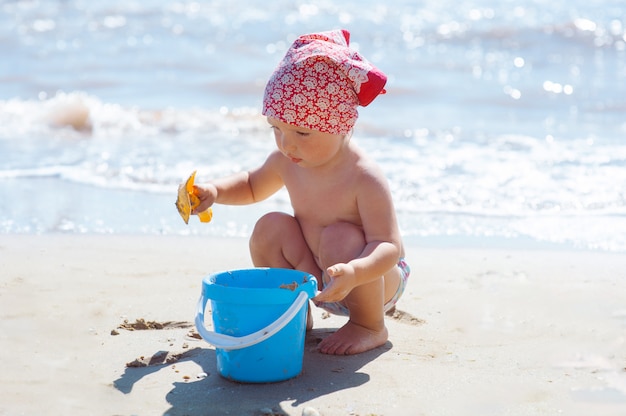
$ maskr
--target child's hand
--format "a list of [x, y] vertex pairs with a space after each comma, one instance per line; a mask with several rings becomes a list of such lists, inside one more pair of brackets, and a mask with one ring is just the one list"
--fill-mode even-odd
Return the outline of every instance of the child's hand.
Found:
[[326, 284], [322, 292], [312, 299], [315, 302], [335, 302], [342, 301], [352, 290], [356, 284], [356, 278], [354, 268], [348, 264], [343, 263], [339, 263], [327, 268], [326, 272], [330, 279], [330, 283]]
[[194, 185], [194, 196], [195, 194], [201, 203], [193, 209], [192, 214], [197, 214], [206, 210], [214, 204], [217, 194], [217, 192], [214, 186], [210, 184], [206, 185]]
[[181, 217], [187, 225], [191, 214], [197, 214], [201, 222], [206, 223], [211, 221], [212, 217], [212, 210], [209, 206], [208, 208], [201, 210], [196, 209], [200, 206], [200, 200], [196, 194], [197, 188], [194, 184], [195, 178], [197, 171], [193, 171], [192, 173], [186, 181], [178, 186], [177, 194], [177, 198], [175, 202], [175, 205]]

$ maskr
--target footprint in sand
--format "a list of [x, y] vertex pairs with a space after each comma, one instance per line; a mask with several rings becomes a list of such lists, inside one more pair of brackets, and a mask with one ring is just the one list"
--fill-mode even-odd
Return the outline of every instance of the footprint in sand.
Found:
[[168, 321], [164, 322], [148, 321], [142, 318], [138, 318], [133, 324], [126, 319], [117, 329], [123, 329], [131, 331], [140, 330], [165, 330], [170, 329], [189, 328], [193, 326], [193, 324], [189, 322], [181, 321]]
[[[146, 367], [157, 366], [174, 363], [178, 361], [195, 355], [201, 351], [199, 347], [187, 351], [176, 353], [168, 351], [159, 351], [148, 357], [141, 356], [130, 362], [126, 363], [126, 367]], [[164, 330], [173, 329], [190, 328], [194, 326], [192, 323], [184, 321], [169, 321], [163, 322], [147, 321], [141, 317], [133, 322], [126, 320], [115, 329], [111, 331], [111, 335], [119, 335], [118, 329], [122, 329], [130, 331], [145, 330]], [[191, 338], [200, 338], [193, 329], [186, 335]], [[185, 345], [183, 348], [187, 348]]]
[[184, 352], [175, 353], [168, 351], [159, 351], [149, 357], [141, 356], [130, 362], [126, 363], [126, 367], [134, 368], [158, 366], [175, 363], [183, 359], [189, 358], [196, 355], [201, 352], [202, 349], [198, 347]]
[[409, 313], [400, 310], [396, 308], [391, 310], [385, 315], [399, 322], [411, 325], [420, 325], [425, 323], [425, 321], [414, 316]]
[[195, 339], [201, 339], [201, 336], [193, 329], [194, 325], [193, 323], [185, 321], [168, 321], [164, 322], [148, 321], [142, 318], [138, 318], [132, 323], [126, 320], [115, 329], [111, 330], [110, 334], [114, 336], [119, 335], [118, 329], [123, 329], [128, 331], [145, 330], [162, 330], [186, 328], [191, 328], [187, 335], [188, 338]]

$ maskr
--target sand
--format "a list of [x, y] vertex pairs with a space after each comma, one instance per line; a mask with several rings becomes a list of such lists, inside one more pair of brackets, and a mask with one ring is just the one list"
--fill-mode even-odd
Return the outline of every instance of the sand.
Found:
[[213, 272], [250, 266], [246, 240], [164, 236], [4, 235], [0, 237], [0, 392], [0, 415], [300, 415], [304, 414], [343, 415], [626, 415], [626, 255], [580, 251], [409, 247], [407, 258], [413, 270], [408, 289], [399, 303], [397, 316], [386, 318], [391, 337], [385, 346], [357, 356], [326, 356], [315, 351], [316, 343], [345, 322], [345, 318], [325, 315], [314, 307], [315, 327], [306, 337], [303, 373], [295, 379], [273, 384], [239, 384], [218, 376], [213, 347], [196, 337], [192, 325], [203, 276]]

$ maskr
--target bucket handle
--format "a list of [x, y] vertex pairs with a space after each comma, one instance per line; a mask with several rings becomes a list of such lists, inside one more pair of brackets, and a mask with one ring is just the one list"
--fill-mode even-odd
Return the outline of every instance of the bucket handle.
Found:
[[279, 331], [293, 319], [308, 300], [308, 295], [305, 291], [301, 291], [298, 295], [294, 302], [277, 320], [265, 327], [253, 333], [240, 337], [221, 334], [207, 330], [204, 325], [204, 312], [207, 300], [203, 294], [199, 300], [197, 306], [197, 312], [195, 322], [197, 330], [204, 340], [218, 348], [226, 350], [235, 350], [245, 348], [259, 343], [272, 336]]

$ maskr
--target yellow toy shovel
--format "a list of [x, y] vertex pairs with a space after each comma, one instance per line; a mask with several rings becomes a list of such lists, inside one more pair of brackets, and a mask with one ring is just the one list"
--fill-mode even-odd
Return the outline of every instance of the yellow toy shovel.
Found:
[[[177, 200], [175, 204], [180, 215], [187, 225], [192, 211], [194, 209], [201, 203], [198, 197], [195, 193], [194, 183], [195, 179], [196, 171], [194, 171], [184, 184], [179, 184]], [[201, 222], [209, 223], [212, 218], [212, 209], [210, 206], [208, 209], [197, 214]]]

